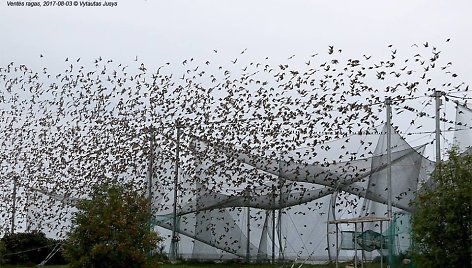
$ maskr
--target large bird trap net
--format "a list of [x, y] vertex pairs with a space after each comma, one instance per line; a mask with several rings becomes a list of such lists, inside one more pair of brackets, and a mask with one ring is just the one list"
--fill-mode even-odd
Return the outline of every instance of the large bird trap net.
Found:
[[[247, 154], [225, 144], [213, 144], [197, 137], [191, 141], [193, 153], [199, 156], [194, 158], [195, 166], [191, 174], [184, 175], [192, 177], [191, 182], [199, 182], [192, 186], [192, 191], [181, 190], [192, 194], [188, 196], [180, 195], [177, 216], [179, 225], [175, 227], [180, 234], [193, 239], [185, 257], [194, 259], [217, 258], [238, 258], [255, 261], [267, 261], [273, 259], [298, 259], [329, 260], [338, 255], [345, 260], [351, 258], [352, 252], [337, 252], [334, 244], [336, 232], [327, 222], [347, 215], [386, 216], [387, 193], [386, 174], [387, 168], [385, 134], [379, 134], [377, 143], [373, 148], [373, 157], [321, 164], [315, 161], [310, 163], [289, 155], [272, 158], [267, 155]], [[424, 145], [414, 148], [410, 146], [394, 131], [393, 139], [395, 145], [392, 149], [392, 203], [396, 212], [411, 213], [410, 203], [414, 200], [418, 185], [427, 179], [429, 174], [433, 169], [433, 163], [421, 155]], [[367, 240], [371, 240], [370, 247], [381, 239], [383, 235], [378, 223], [369, 222], [364, 224], [365, 228], [359, 247], [371, 252], [376, 248], [369, 248]], [[164, 214], [158, 213], [155, 224], [172, 231], [173, 215], [168, 204], [168, 213]], [[258, 178], [259, 184], [251, 184], [245, 182], [248, 178]], [[241, 180], [241, 185], [235, 186], [230, 184], [236, 180]], [[226, 177], [225, 172], [233, 174], [231, 181]], [[215, 188], [207, 183], [209, 180], [220, 187]], [[237, 169], [239, 175], [234, 175], [231, 169]], [[219, 163], [215, 170], [212, 159]], [[378, 133], [385, 133], [385, 127]], [[376, 254], [371, 254], [370, 259], [374, 258]], [[219, 178], [214, 181], [215, 173]], [[190, 244], [181, 240], [182, 244]]]
[[[350, 250], [336, 251], [336, 232], [351, 232], [363, 242], [357, 246], [365, 247], [367, 260], [378, 256], [377, 243], [385, 235], [375, 223], [365, 223], [362, 235], [349, 224], [340, 230], [327, 222], [346, 218], [367, 217], [385, 217], [390, 190], [394, 215], [408, 215], [412, 210], [411, 204], [422, 182], [427, 182], [435, 164], [423, 155], [433, 141], [410, 138], [425, 131], [427, 139], [432, 137], [426, 126], [434, 119], [434, 85], [444, 91], [445, 108], [448, 100], [458, 100], [455, 121], [441, 113], [442, 125], [454, 131], [454, 140], [461, 151], [470, 150], [472, 112], [459, 93], [469, 87], [458, 81], [450, 63], [443, 61], [437, 47], [412, 47], [403, 54], [395, 50], [385, 59], [376, 60], [368, 56], [350, 58], [331, 46], [326, 56], [314, 54], [297, 62], [294, 56], [279, 64], [268, 57], [249, 59], [242, 57], [228, 65], [219, 58], [209, 60], [187, 59], [180, 64], [167, 63], [157, 67], [138, 62], [123, 64], [99, 58], [88, 64], [79, 60], [65, 62], [64, 70], [56, 74], [44, 66], [38, 72], [25, 65], [12, 63], [1, 67], [0, 120], [0, 236], [10, 232], [37, 230], [57, 238], [67, 238], [77, 200], [88, 198], [93, 185], [111, 181], [131, 183], [137, 191], [150, 195], [154, 227], [165, 239], [168, 248], [173, 230], [178, 234], [179, 256], [196, 259], [220, 259], [233, 258], [251, 261], [269, 261], [277, 259], [317, 260], [352, 259], [354, 252]], [[391, 153], [392, 187], [387, 186], [387, 132], [391, 133]], [[392, 125], [385, 124], [386, 106], [383, 98], [388, 96], [393, 101]]]

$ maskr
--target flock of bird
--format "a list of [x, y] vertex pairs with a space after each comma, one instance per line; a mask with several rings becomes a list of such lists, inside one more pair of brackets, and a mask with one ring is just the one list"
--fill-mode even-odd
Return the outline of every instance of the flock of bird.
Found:
[[[331, 46], [323, 53], [315, 53], [299, 62], [294, 54], [282, 63], [274, 63], [268, 58], [252, 62], [246, 50], [225, 64], [213, 64], [212, 59], [202, 60], [190, 58], [177, 63], [168, 62], [156, 68], [140, 62], [138, 57], [126, 64], [98, 57], [90, 63], [80, 59], [65, 58], [63, 71], [53, 73], [48, 66], [39, 70], [13, 62], [0, 67], [0, 142], [0, 200], [0, 235], [10, 231], [12, 211], [15, 205], [18, 226], [46, 229], [58, 237], [64, 237], [69, 229], [74, 200], [86, 198], [92, 186], [105, 181], [134, 181], [138, 191], [146, 191], [148, 181], [147, 170], [152, 158], [156, 212], [171, 210], [177, 143], [179, 147], [180, 182], [179, 186], [180, 210], [185, 210], [185, 202], [192, 202], [198, 190], [230, 197], [228, 202], [246, 192], [269, 197], [275, 187], [299, 193], [318, 193], [324, 189], [319, 184], [296, 182], [281, 184], [273, 173], [257, 169], [234, 157], [222, 157], [221, 148], [229, 146], [236, 152], [276, 159], [283, 157], [292, 162], [318, 164], [327, 170], [342, 163], [347, 166], [372, 156], [372, 142], [358, 139], [355, 151], [351, 151], [354, 138], [378, 133], [378, 128], [385, 123], [385, 97], [390, 96], [397, 114], [405, 113], [412, 127], [417, 128], [419, 120], [435, 117], [433, 113], [424, 108], [433, 103], [432, 95], [436, 89], [445, 92], [468, 92], [469, 85], [460, 82], [451, 62], [443, 62], [440, 49], [426, 43], [409, 47], [404, 53], [389, 45], [387, 59], [377, 59], [371, 54], [349, 59], [340, 48]], [[353, 212], [358, 204], [347, 194], [339, 194], [338, 203]], [[322, 217], [326, 213], [321, 202], [308, 207]], [[208, 142], [210, 149], [196, 150], [194, 144], [196, 140]], [[48, 55], [39, 55], [39, 62], [46, 61]], [[338, 147], [330, 142], [343, 138]], [[334, 151], [336, 158], [323, 156]], [[297, 150], [301, 147], [311, 148], [301, 153]], [[196, 183], [202, 186], [198, 189], [188, 186]], [[206, 164], [203, 177], [201, 167], [202, 161]], [[262, 212], [255, 220], [264, 220]], [[16, 189], [15, 203], [12, 193]]]

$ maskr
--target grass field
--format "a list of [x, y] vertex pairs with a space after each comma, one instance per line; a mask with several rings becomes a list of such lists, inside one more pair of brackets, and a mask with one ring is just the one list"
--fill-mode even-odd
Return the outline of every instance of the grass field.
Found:
[[[291, 268], [292, 264], [246, 264], [224, 263], [220, 264], [206, 263], [183, 263], [179, 264], [162, 264], [156, 267], [161, 268], [201, 268], [205, 267], [212, 268], [267, 268]], [[336, 268], [335, 264], [304, 264], [300, 267], [306, 268]], [[30, 266], [0, 265], [1, 268], [26, 268], [37, 267], [35, 266]], [[381, 264], [375, 263], [365, 263], [363, 268], [379, 268]], [[46, 265], [45, 268], [68, 268], [68, 265]], [[292, 267], [297, 268], [302, 264], [296, 264]], [[341, 264], [338, 266], [344, 268], [347, 264]], [[362, 266], [358, 265], [359, 268]]]
[[[203, 267], [216, 268], [221, 268], [225, 267], [234, 268], [291, 268], [292, 264], [164, 264], [159, 267], [162, 268], [199, 268]], [[334, 264], [296, 264], [292, 267], [296, 268], [300, 267], [307, 268], [334, 268], [337, 266]], [[364, 268], [379, 268], [381, 264], [375, 263], [376, 264], [371, 263], [364, 264]], [[345, 268], [347, 264], [341, 264], [340, 262], [339, 267]], [[359, 268], [362, 266], [358, 265]], [[385, 263], [384, 266], [385, 268]]]

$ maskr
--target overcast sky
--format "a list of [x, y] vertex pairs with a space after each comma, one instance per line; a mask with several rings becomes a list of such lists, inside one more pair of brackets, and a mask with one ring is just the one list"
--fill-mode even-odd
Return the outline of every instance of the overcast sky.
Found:
[[202, 60], [221, 61], [228, 64], [244, 50], [248, 59], [266, 57], [284, 62], [293, 55], [305, 61], [314, 53], [326, 54], [329, 44], [341, 49], [347, 57], [360, 57], [364, 54], [371, 55], [388, 55], [393, 48], [403, 51], [411, 51], [413, 43], [421, 46], [426, 42], [442, 51], [441, 58], [454, 63], [454, 72], [468, 85], [472, 79], [472, 51], [472, 19], [470, 15], [472, 0], [400, 0], [390, 1], [370, 0], [342, 1], [300, 0], [285, 1], [277, 0], [241, 0], [237, 1], [209, 0], [162, 1], [158, 0], [118, 0], [116, 7], [13, 7], [7, 5], [7, 0], [0, 0], [0, 67], [12, 62], [40, 69], [47, 66], [50, 70], [57, 66], [63, 68], [65, 58], [82, 58], [82, 63], [91, 62], [99, 56], [127, 64], [136, 58], [150, 66], [159, 66], [166, 62], [179, 63], [191, 57]]
[[[393, 44], [398, 50], [407, 49], [414, 43], [428, 42], [434, 45], [442, 46], [448, 37], [452, 40], [443, 50], [443, 56], [451, 59], [464, 78], [471, 77], [472, 72], [468, 65], [472, 59], [472, 44], [470, 11], [472, 6], [471, 0], [406, 0], [384, 1], [374, 0], [344, 1], [297, 0], [291, 1], [269, 0], [250, 1], [202, 0], [171, 1], [149, 0], [117, 0], [117, 7], [7, 7], [7, 0], [0, 0], [0, 66], [13, 61], [33, 66], [40, 60], [39, 55], [43, 54], [50, 64], [68, 57], [80, 57], [91, 60], [98, 56], [126, 62], [138, 56], [144, 62], [160, 64], [165, 61], [179, 61], [188, 57], [204, 58], [211, 57], [213, 48], [229, 59], [244, 49], [248, 48], [248, 54], [283, 58], [295, 54], [302, 57], [311, 53], [327, 51], [327, 45], [333, 45], [355, 55], [385, 51], [388, 44]], [[470, 78], [463, 81], [469, 82]]]

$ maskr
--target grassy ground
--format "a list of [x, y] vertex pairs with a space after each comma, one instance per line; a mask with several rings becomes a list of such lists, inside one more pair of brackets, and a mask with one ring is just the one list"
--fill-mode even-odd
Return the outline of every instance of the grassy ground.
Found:
[[[4, 265], [0, 264], [0, 267], [3, 268], [26, 268], [37, 267], [35, 266], [30, 266], [14, 265]], [[43, 267], [46, 268], [69, 268], [69, 266], [67, 265], [47, 265]]]
[[[201, 268], [205, 267], [212, 268], [290, 268], [293, 264], [245, 264], [225, 263], [221, 264], [199, 263], [184, 263], [180, 264], [161, 264], [158, 268]], [[315, 265], [313, 264], [303, 264], [301, 267], [306, 268], [336, 268], [335, 264], [324, 264], [326, 265], [319, 264]], [[26, 266], [4, 265], [0, 265], [1, 268], [30, 268], [33, 266]], [[380, 264], [365, 263], [363, 268], [379, 268]], [[45, 268], [68, 268], [68, 265], [46, 265]], [[300, 267], [300, 263], [292, 266], [296, 268]], [[344, 268], [347, 264], [341, 264], [338, 266]], [[362, 266], [358, 265], [359, 268]]]
[[[190, 264], [187, 263], [183, 264], [164, 264], [159, 268], [200, 268], [204, 267], [215, 268], [221, 268], [225, 267], [230, 268], [290, 268], [293, 264]], [[300, 267], [306, 268], [334, 268], [337, 266], [334, 264], [304, 264]], [[375, 263], [376, 264], [369, 263], [364, 264], [364, 268], [379, 268], [381, 264]], [[344, 268], [348, 264], [344, 263], [344, 264], [340, 263], [338, 266]], [[297, 268], [302, 264], [296, 264], [292, 267]], [[359, 268], [362, 266], [358, 265]], [[384, 266], [385, 268], [385, 263]]]

